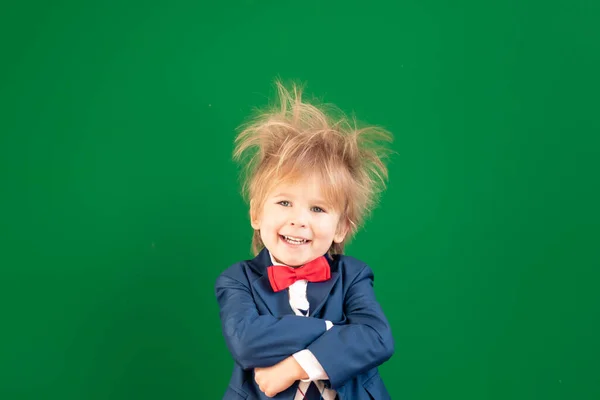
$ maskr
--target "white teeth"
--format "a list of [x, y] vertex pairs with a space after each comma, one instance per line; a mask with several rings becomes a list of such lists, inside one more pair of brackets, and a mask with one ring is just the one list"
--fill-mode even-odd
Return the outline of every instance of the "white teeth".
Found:
[[307, 240], [305, 239], [296, 238], [288, 236], [283, 236], [286, 241], [292, 244], [302, 244], [307, 242]]

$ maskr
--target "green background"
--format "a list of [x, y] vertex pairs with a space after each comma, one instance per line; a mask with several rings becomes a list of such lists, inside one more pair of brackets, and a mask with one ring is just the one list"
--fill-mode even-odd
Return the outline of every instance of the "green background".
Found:
[[213, 286], [217, 275], [230, 264], [249, 257], [251, 230], [231, 156], [236, 128], [254, 108], [269, 103], [275, 78], [305, 82], [307, 94], [334, 104], [363, 121], [384, 126], [396, 136], [388, 189], [376, 211], [346, 252], [369, 263], [375, 271], [376, 292], [391, 323], [397, 352], [380, 370], [393, 399], [600, 399], [599, 190], [599, 138], [600, 7], [597, 1], [546, 2], [352, 1], [172, 1], [164, 2], [20, 2], [0, 5], [0, 218], [0, 399], [220, 399], [233, 365], [222, 338]]

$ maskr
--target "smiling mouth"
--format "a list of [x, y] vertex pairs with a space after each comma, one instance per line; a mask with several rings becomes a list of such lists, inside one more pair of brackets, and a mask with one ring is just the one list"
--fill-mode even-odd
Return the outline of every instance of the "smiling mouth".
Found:
[[297, 245], [301, 245], [310, 242], [310, 240], [299, 238], [298, 238], [291, 236], [279, 235], [281, 239], [290, 244]]

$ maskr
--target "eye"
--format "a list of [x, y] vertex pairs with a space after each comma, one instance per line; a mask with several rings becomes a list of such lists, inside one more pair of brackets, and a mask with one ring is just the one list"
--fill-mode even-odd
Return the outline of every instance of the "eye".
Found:
[[311, 211], [319, 213], [323, 213], [326, 211], [320, 207], [316, 206], [315, 206], [311, 208]]
[[285, 200], [281, 201], [277, 202], [279, 203], [276, 203], [285, 207], [289, 207], [290, 206], [290, 202]]

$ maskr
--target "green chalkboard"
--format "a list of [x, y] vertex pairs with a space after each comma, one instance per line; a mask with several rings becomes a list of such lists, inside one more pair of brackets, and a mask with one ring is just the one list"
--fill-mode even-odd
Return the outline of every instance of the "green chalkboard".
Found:
[[389, 184], [380, 204], [346, 251], [374, 268], [376, 293], [392, 325], [397, 352], [380, 370], [393, 399], [591, 400], [600, 398], [600, 234], [599, 133], [600, 3], [591, 0], [467, 2], [427, 1], [261, 1], [67, 2], [25, 1], [0, 5], [0, 400], [40, 400], [221, 399], [234, 364], [222, 338], [213, 286], [219, 273], [234, 262], [250, 257], [251, 229], [231, 153], [237, 128], [255, 108], [270, 103], [275, 78], [305, 83], [307, 97], [334, 104], [363, 122], [380, 125], [395, 134]]

